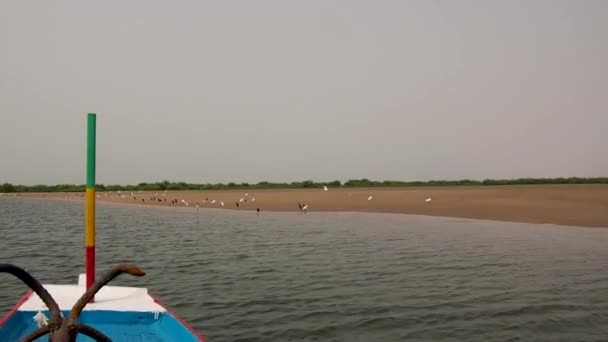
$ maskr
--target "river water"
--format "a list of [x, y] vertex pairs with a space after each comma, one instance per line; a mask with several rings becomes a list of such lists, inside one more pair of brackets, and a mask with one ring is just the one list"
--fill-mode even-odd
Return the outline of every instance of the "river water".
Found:
[[[402, 215], [349, 213], [260, 213], [210, 209], [156, 208], [99, 203], [97, 207], [97, 252], [98, 274], [118, 262], [133, 261], [148, 273], [142, 278], [119, 277], [111, 284], [146, 287], [212, 342], [237, 341], [608, 341], [608, 229], [595, 229]], [[78, 274], [84, 272], [84, 204], [80, 202], [1, 198], [0, 203], [0, 261], [13, 263], [30, 270], [42, 283], [76, 283]], [[4, 315], [28, 289], [9, 275], [0, 275], [0, 316]]]

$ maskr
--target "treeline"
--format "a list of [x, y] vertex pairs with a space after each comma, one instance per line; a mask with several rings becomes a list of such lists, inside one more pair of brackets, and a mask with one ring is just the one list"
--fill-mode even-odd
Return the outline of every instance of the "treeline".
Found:
[[[182, 182], [171, 182], [167, 181], [151, 183], [140, 183], [136, 185], [108, 185], [100, 184], [96, 185], [96, 191], [153, 191], [176, 190], [214, 190], [247, 189], [312, 188], [320, 188], [325, 185], [331, 188], [342, 187], [346, 188], [365, 187], [404, 187], [427, 186], [466, 186], [476, 185], [480, 186], [503, 185], [550, 184], [608, 184], [608, 177], [583, 178], [577, 177], [567, 178], [530, 178], [508, 179], [488, 179], [480, 181], [474, 180], [441, 180], [419, 181], [375, 181], [363, 178], [350, 180], [343, 183], [338, 180], [327, 182], [316, 182], [309, 180], [287, 183], [276, 183], [264, 181], [255, 184], [243, 183], [233, 183], [197, 184]], [[80, 185], [70, 184], [44, 185], [15, 185], [8, 183], [0, 184], [0, 193], [27, 192], [84, 192], [86, 188], [84, 184]]]
[[486, 179], [481, 181], [468, 179], [460, 180], [441, 180], [419, 181], [371, 181], [367, 179], [353, 180], [349, 180], [342, 185], [345, 187], [401, 187], [424, 186], [450, 186], [501, 185], [522, 185], [545, 184], [608, 184], [608, 177], [596, 177], [592, 178], [572, 177], [562, 177], [558, 178], [528, 178], [506, 179]]

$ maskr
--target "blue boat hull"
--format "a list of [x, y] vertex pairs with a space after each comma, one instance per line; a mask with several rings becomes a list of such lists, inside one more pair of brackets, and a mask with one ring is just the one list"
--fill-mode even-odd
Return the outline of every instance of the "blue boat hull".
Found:
[[[175, 317], [167, 312], [160, 313], [142, 312], [96, 311], [84, 311], [80, 316], [79, 322], [92, 326], [102, 332], [115, 342], [127, 341], [132, 342], [139, 341], [156, 342], [167, 341], [200, 342], [200, 338], [196, 336]], [[1, 341], [18, 341], [39, 327], [32, 318], [38, 313], [33, 311], [16, 311], [0, 329]], [[80, 334], [76, 341], [81, 342], [94, 340]], [[49, 336], [44, 336], [36, 341], [47, 341]], [[63, 311], [65, 317], [69, 316], [69, 311]], [[43, 312], [46, 316], [50, 316], [49, 311]]]
[[[78, 322], [93, 327], [115, 342], [135, 342], [139, 341], [160, 342], [178, 341], [189, 342], [206, 342], [205, 338], [197, 332], [175, 313], [163, 305], [144, 288], [105, 286], [97, 293], [95, 302], [87, 304], [79, 317]], [[34, 292], [28, 291], [10, 312], [0, 320], [0, 342], [9, 341], [18, 341], [44, 324], [50, 317], [50, 312], [46, 306]], [[64, 316], [68, 318], [72, 306], [84, 290], [84, 275], [80, 275], [79, 285], [43, 285], [56, 300]], [[78, 342], [94, 340], [80, 334], [76, 337]], [[48, 341], [48, 336], [43, 336], [35, 341]]]

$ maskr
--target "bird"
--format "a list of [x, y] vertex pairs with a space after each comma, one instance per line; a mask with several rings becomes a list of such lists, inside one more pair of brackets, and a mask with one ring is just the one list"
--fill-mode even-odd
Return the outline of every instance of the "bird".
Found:
[[328, 191], [328, 187], [324, 185], [323, 187], [323, 191]]
[[432, 201], [432, 197], [431, 199], [430, 197], [426, 199], [425, 202], [431, 202]]
[[239, 201], [239, 203], [242, 203], [244, 200], [244, 198], [241, 198]]
[[239, 202], [235, 202], [237, 208], [239, 208]]
[[211, 204], [213, 204], [217, 201], [215, 200], [213, 200], [212, 199]]
[[259, 216], [260, 210], [260, 208], [257, 208], [257, 213]]
[[224, 206], [224, 202], [222, 201], [221, 200], [220, 204], [223, 208]]
[[254, 196], [251, 200], [251, 202], [255, 202], [255, 198]]
[[370, 195], [367, 200], [369, 201], [374, 197]]

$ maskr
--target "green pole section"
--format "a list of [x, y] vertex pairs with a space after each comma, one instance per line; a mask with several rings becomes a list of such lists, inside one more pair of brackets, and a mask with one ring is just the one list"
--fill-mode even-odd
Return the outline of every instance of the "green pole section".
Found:
[[86, 187], [92, 190], [95, 186], [95, 171], [96, 167], [95, 163], [96, 159], [96, 113], [88, 113], [87, 131], [87, 170]]

